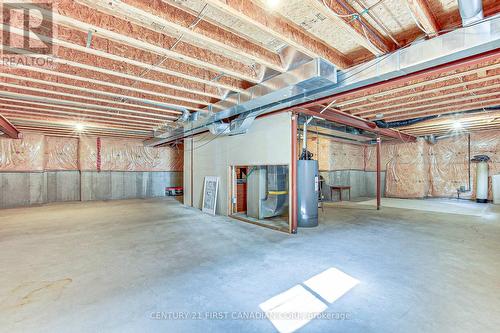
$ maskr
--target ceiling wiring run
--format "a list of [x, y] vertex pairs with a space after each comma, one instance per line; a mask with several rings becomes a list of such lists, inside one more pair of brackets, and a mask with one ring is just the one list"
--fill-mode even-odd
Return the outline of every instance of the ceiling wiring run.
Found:
[[[337, 13], [333, 10], [332, 10], [331, 6], [326, 3], [326, 0], [321, 0], [323, 4], [333, 16], [343, 19], [351, 18], [348, 22], [350, 24], [357, 20], [360, 25], [365, 39], [367, 43], [370, 47], [374, 49], [379, 49], [372, 42], [368, 35], [367, 30], [366, 23], [362, 20], [362, 16], [370, 12], [370, 10], [378, 5], [385, 0], [380, 0], [376, 3], [364, 9], [361, 13], [356, 12], [347, 14], [341, 14]], [[375, 33], [373, 38], [380, 39]], [[344, 4], [340, 3], [344, 8], [346, 8]], [[372, 33], [371, 29], [367, 29]], [[349, 11], [347, 8], [344, 10]], [[381, 28], [384, 29], [384, 27]]]

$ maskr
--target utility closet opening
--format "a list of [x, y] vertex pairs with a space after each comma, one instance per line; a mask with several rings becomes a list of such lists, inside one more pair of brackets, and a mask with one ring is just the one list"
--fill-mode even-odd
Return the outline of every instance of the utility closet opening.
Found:
[[261, 165], [257, 166], [234, 166], [231, 168], [232, 178], [231, 211], [230, 216], [238, 220], [277, 230], [285, 232], [289, 232], [290, 226], [289, 202], [290, 198], [289, 193], [289, 169], [288, 165]]

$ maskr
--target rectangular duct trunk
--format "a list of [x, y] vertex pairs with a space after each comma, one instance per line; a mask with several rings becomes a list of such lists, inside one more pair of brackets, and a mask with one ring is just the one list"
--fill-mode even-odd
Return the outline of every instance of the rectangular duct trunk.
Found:
[[285, 103], [307, 96], [310, 91], [333, 86], [337, 83], [337, 67], [324, 60], [318, 58], [307, 62], [285, 73], [280, 74], [250, 88], [241, 93], [234, 94], [229, 96], [224, 100], [209, 106], [205, 112], [199, 112], [195, 120], [187, 123], [182, 127], [156, 138], [146, 141], [145, 145], [154, 146], [185, 137], [192, 134], [196, 134], [206, 130], [207, 126], [228, 118], [247, 113], [251, 113], [255, 116], [266, 112], [269, 108], [273, 108], [281, 105], [286, 106]]

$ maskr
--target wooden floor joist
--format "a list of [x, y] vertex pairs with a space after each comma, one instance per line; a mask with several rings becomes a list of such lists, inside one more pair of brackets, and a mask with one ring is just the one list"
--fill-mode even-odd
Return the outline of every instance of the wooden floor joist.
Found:
[[361, 112], [354, 112], [355, 115], [368, 118], [374, 118], [378, 114], [384, 114], [382, 118], [388, 115], [404, 111], [416, 109], [420, 107], [431, 107], [445, 105], [473, 98], [478, 98], [492, 96], [487, 93], [497, 94], [500, 86], [500, 81], [495, 84], [473, 89], [468, 89], [466, 88], [460, 91], [448, 94], [445, 94], [432, 97], [428, 97], [424, 99], [419, 99], [404, 103], [396, 103], [387, 107], [379, 108], [375, 108], [369, 111]]
[[[341, 0], [296, 0], [274, 5], [266, 0], [206, 0], [201, 3], [194, 0], [158, 0], [152, 1], [130, 0], [59, 0], [53, 8], [42, 1], [6, 3], [0, 27], [1, 33], [9, 32], [9, 38], [2, 40], [2, 50], [12, 53], [9, 57], [28, 60], [16, 66], [4, 61], [0, 65], [0, 112], [19, 122], [23, 130], [32, 129], [55, 135], [77, 136], [70, 127], [72, 118], [94, 125], [89, 134], [113, 135], [113, 131], [121, 137], [147, 137], [152, 133], [136, 131], [158, 129], [175, 120], [185, 111], [207, 113], [211, 106], [221, 100], [231, 101], [265, 78], [287, 70], [304, 59], [321, 57], [348, 73], [349, 68], [359, 63], [394, 50], [415, 38], [431, 38], [440, 34], [439, 30], [461, 26], [457, 3], [443, 4], [437, 0], [387, 0], [383, 3]], [[496, 50], [350, 91], [296, 106], [316, 109], [334, 102], [333, 109], [364, 120], [403, 120], [430, 115], [458, 114], [476, 108], [499, 106], [500, 102], [500, 57]], [[412, 134], [428, 133], [428, 130], [445, 131], [448, 125], [446, 116], [441, 122], [425, 122], [402, 130]], [[38, 41], [52, 46], [51, 62], [43, 65], [33, 64], [48, 57], [18, 47]], [[29, 29], [10, 9], [20, 6], [39, 10], [30, 10], [27, 17], [41, 21], [40, 29]], [[493, 0], [483, 0], [485, 17], [496, 15], [500, 9]], [[479, 129], [497, 125], [496, 120], [489, 123], [472, 117], [467, 129]], [[127, 132], [111, 130], [105, 127], [120, 127]], [[399, 9], [398, 17], [391, 12], [392, 7]]]
[[[36, 88], [33, 83], [28, 86], [10, 83], [0, 82], [0, 84], [3, 88], [1, 93], [9, 92], [10, 93], [21, 93], [33, 96], [53, 98], [52, 97], [62, 98], [65, 101], [84, 104], [85, 105], [90, 105], [93, 107], [103, 107], [110, 110], [150, 114], [155, 114], [175, 116], [181, 114], [182, 112], [173, 108], [171, 109], [151, 107], [145, 107], [145, 106], [119, 102], [113, 100], [97, 98], [93, 96], [87, 96], [82, 94], [78, 94], [59, 92], [62, 90], [53, 91], [42, 88]], [[117, 105], [121, 107], [116, 107]]]
[[[387, 41], [382, 35], [361, 16], [357, 12], [347, 1], [341, 1], [343, 2], [329, 0], [324, 2], [315, 0], [306, 0], [312, 5], [323, 13], [327, 17], [343, 27], [358, 44], [364, 47], [378, 57], [395, 49], [396, 45], [392, 42]], [[353, 14], [358, 15], [358, 17], [352, 16]]]
[[204, 49], [189, 44], [182, 41], [178, 41], [174, 38], [154, 31], [116, 17], [102, 13], [88, 7], [69, 0], [60, 0], [57, 5], [55, 13], [42, 8], [43, 6], [25, 5], [36, 13], [38, 11], [43, 15], [52, 19], [54, 23], [67, 28], [57, 27], [58, 34], [64, 34], [65, 38], [73, 39], [77, 35], [70, 31], [78, 31], [85, 34], [89, 31], [93, 31], [93, 38], [99, 36], [107, 40], [113, 41], [136, 48], [140, 50], [152, 52], [165, 57], [173, 59], [202, 68], [207, 68], [217, 72], [222, 72], [236, 78], [255, 83], [259, 82], [258, 73], [261, 68], [253, 69], [247, 65]]
[[132, 126], [128, 125], [124, 125], [117, 122], [104, 121], [100, 120], [96, 123], [91, 119], [85, 119], [85, 121], [81, 121], [75, 122], [74, 118], [66, 116], [58, 116], [48, 117], [44, 114], [37, 114], [11, 113], [5, 112], [5, 115], [12, 119], [14, 122], [23, 120], [24, 121], [46, 121], [50, 119], [51, 121], [55, 120], [59, 123], [67, 122], [71, 122], [73, 127], [74, 127], [76, 123], [81, 124], [86, 128], [101, 128], [114, 127], [126, 130], [134, 130], [153, 131], [154, 127], [153, 125]]
[[[397, 115], [399, 116], [404, 115], [418, 114], [419, 112], [435, 110], [441, 108], [447, 108], [456, 106], [460, 107], [465, 104], [473, 103], [483, 101], [488, 101], [497, 99], [500, 95], [500, 91], [497, 89], [490, 89], [485, 91], [488, 93], [477, 94], [473, 95], [467, 93], [460, 98], [452, 99], [448, 100], [445, 96], [442, 101], [434, 103], [418, 103], [406, 108], [394, 109], [390, 111], [386, 111], [381, 118], [385, 119], [393, 117]], [[366, 118], [373, 119], [378, 118], [374, 115]]]
[[[143, 51], [116, 43], [104, 40], [97, 42], [90, 48], [85, 47], [85, 39], [83, 33], [80, 39], [74, 42], [65, 40], [55, 37], [51, 37], [40, 34], [36, 36], [28, 31], [14, 27], [8, 27], [12, 37], [20, 38], [24, 34], [29, 34], [32, 40], [38, 38], [42, 41], [54, 45], [57, 52], [53, 61], [59, 63], [69, 63], [73, 66], [80, 67], [98, 72], [109, 71], [119, 74], [131, 74], [134, 81], [143, 81], [152, 77], [156, 81], [168, 83], [179, 89], [196, 89], [197, 86], [202, 85], [200, 91], [212, 92], [216, 96], [222, 96], [216, 89], [220, 89], [239, 92], [245, 89], [245, 81], [238, 80], [207, 69], [185, 64], [169, 59], [160, 64], [165, 58], [158, 54], [148, 51]], [[1, 25], [0, 30], [6, 31], [6, 25]], [[34, 54], [27, 54], [28, 57], [41, 57]], [[121, 73], [125, 68], [127, 73]], [[213, 89], [205, 91], [208, 87]], [[215, 80], [219, 75], [219, 79]]]
[[[85, 107], [89, 109], [101, 110], [110, 113], [116, 112], [118, 113], [133, 114], [145, 116], [153, 116], [158, 118], [171, 119], [175, 119], [178, 117], [176, 115], [168, 114], [163, 113], [163, 114], [141, 111], [130, 109], [124, 109], [113, 107], [107, 107], [100, 105], [82, 102], [73, 101], [65, 99], [63, 100], [55, 98], [47, 97], [43, 96], [42, 94], [38, 95], [30, 93], [26, 91], [22, 92], [22, 91], [15, 92], [0, 90], [0, 97], [4, 97], [12, 99], [40, 102], [56, 105], [70, 106], [74, 108], [78, 108]], [[4, 85], [1, 82], [0, 85]], [[81, 108], [84, 110], [86, 108]]]
[[[95, 91], [96, 93], [101, 91], [106, 93], [125, 94], [130, 97], [140, 98], [144, 100], [151, 101], [157, 100], [163, 102], [167, 99], [174, 99], [199, 105], [205, 105], [209, 104], [207, 100], [197, 99], [198, 96], [193, 94], [181, 94], [177, 91], [175, 95], [171, 95], [166, 93], [157, 92], [156, 90], [149, 90], [106, 81], [102, 81], [80, 76], [69, 74], [58, 72], [60, 71], [49, 70], [37, 67], [29, 67], [15, 66], [17, 68], [5, 69], [4, 73], [14, 73], [15, 76], [22, 76], [28, 80], [32, 79], [43, 80], [48, 84], [63, 82], [61, 83], [75, 87], [79, 87]], [[164, 91], [168, 92], [167, 87]]]
[[0, 111], [2, 114], [14, 116], [19, 115], [23, 115], [36, 117], [41, 116], [48, 118], [52, 116], [55, 118], [60, 118], [71, 119], [82, 122], [93, 121], [103, 123], [126, 124], [132, 128], [144, 126], [149, 127], [155, 127], [163, 124], [162, 120], [138, 120], [124, 116], [122, 117], [114, 117], [110, 115], [107, 116], [97, 115], [89, 113], [83, 113], [63, 111], [55, 110], [51, 108], [50, 110], [26, 106], [22, 107], [14, 105], [7, 105], [3, 103], [0, 103]]
[[454, 79], [459, 79], [468, 75], [473, 75], [479, 72], [485, 72], [491, 70], [496, 70], [500, 69], [500, 58], [499, 61], [489, 65], [481, 66], [476, 66], [458, 72], [454, 71], [448, 74], [425, 78], [407, 83], [394, 88], [386, 89], [360, 97], [352, 98], [341, 98], [334, 104], [342, 109], [353, 108], [364, 105], [371, 105], [382, 101], [393, 100], [414, 93], [420, 88], [424, 89], [428, 87], [433, 90], [449, 86]]
[[331, 46], [329, 46], [307, 34], [283, 18], [276, 16], [255, 4], [251, 1], [243, 0], [205, 0], [209, 5], [214, 7], [251, 25], [255, 26], [307, 55], [314, 57], [321, 57], [336, 65], [342, 69], [350, 67], [353, 63], [350, 59]]
[[415, 118], [418, 117], [423, 117], [435, 115], [442, 115], [462, 112], [476, 109], [481, 108], [492, 107], [500, 105], [500, 98], [496, 97], [488, 100], [480, 100], [474, 101], [470, 103], [458, 103], [457, 105], [449, 107], [438, 107], [433, 109], [429, 108], [424, 108], [419, 111], [415, 112], [406, 113], [400, 114], [396, 114], [390, 117], [385, 118], [386, 121], [395, 121]]
[[161, 121], [162, 122], [169, 122], [176, 118], [175, 116], [159, 117], [145, 115], [125, 112], [116, 112], [83, 107], [58, 103], [55, 101], [46, 100], [42, 101], [38, 101], [36, 97], [26, 96], [10, 96], [5, 97], [0, 95], [0, 105], [11, 108], [26, 108], [36, 110], [53, 112], [56, 113], [60, 111], [73, 113], [77, 117], [84, 117], [87, 115], [98, 115], [120, 120], [125, 121], [134, 121], [148, 123]]
[[228, 52], [233, 54], [244, 62], [253, 62], [280, 72], [284, 71], [279, 55], [266, 49], [259, 45], [251, 42], [212, 23], [203, 20], [203, 13], [194, 15], [180, 8], [166, 2], [158, 1], [123, 0], [119, 2], [110, 2], [106, 0], [77, 0], [77, 2], [84, 4], [110, 15], [118, 16], [128, 21], [133, 22], [161, 33], [169, 33], [172, 37], [181, 36], [194, 41], [198, 46], [210, 49], [215, 52]]
[[436, 36], [440, 30], [440, 28], [435, 17], [426, 1], [427, 0], [404, 0], [407, 1], [408, 6], [411, 11], [413, 16], [429, 36]]
[[455, 93], [460, 89], [463, 91], [468, 90], [468, 86], [480, 83], [487, 83], [490, 81], [500, 78], [500, 75], [495, 75], [487, 77], [464, 82], [460, 82], [443, 86], [438, 88], [430, 89], [421, 89], [416, 92], [409, 90], [405, 93], [396, 96], [391, 98], [387, 98], [383, 101], [377, 101], [360, 104], [352, 108], [340, 108], [343, 110], [355, 114], [366, 114], [373, 110], [372, 108], [383, 107], [388, 105], [397, 106], [407, 103], [418, 101], [428, 100], [428, 98], [437, 98], [448, 95], [448, 93]]
[[[134, 107], [137, 104], [144, 106], [159, 105], [165, 105], [165, 110], [168, 105], [189, 108], [203, 106], [209, 105], [200, 101], [195, 101], [187, 99], [167, 97], [168, 98], [160, 98], [153, 96], [134, 95], [134, 93], [124, 94], [120, 94], [120, 92], [111, 92], [99, 89], [90, 89], [84, 86], [84, 82], [72, 82], [60, 83], [49, 80], [45, 75], [42, 79], [30, 77], [31, 73], [19, 73], [20, 75], [5, 73], [0, 73], [0, 78], [5, 78], [10, 79], [13, 81], [29, 83], [34, 87], [41, 85], [50, 86], [49, 91], [64, 91], [68, 90], [72, 91], [83, 92], [95, 96], [104, 96], [109, 98], [109, 100], [118, 105], [125, 105], [129, 104]], [[121, 101], [133, 102], [132, 104], [128, 103], [122, 103]], [[66, 82], [64, 80], [57, 80], [60, 82]]]

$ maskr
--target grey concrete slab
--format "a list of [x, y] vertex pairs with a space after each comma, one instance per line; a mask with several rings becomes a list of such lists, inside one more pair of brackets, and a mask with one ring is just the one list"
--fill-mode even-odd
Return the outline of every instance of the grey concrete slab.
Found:
[[[172, 199], [137, 200], [59, 204], [34, 208], [4, 210], [0, 216], [0, 295], [0, 328], [6, 332], [242, 332], [277, 332], [268, 319], [245, 319], [241, 316], [262, 315], [259, 305], [296, 286], [302, 286], [310, 296], [324, 304], [326, 317], [314, 319], [295, 332], [455, 332], [497, 332], [500, 325], [500, 300], [497, 293], [500, 273], [500, 208], [487, 204], [483, 216], [471, 216], [391, 208], [375, 209], [327, 208], [320, 212], [320, 225], [316, 228], [299, 230], [297, 235], [290, 235], [223, 217], [212, 217], [181, 205]], [[338, 269], [360, 283], [332, 302], [326, 300], [324, 292], [316, 292], [303, 283], [331, 269]], [[295, 310], [305, 315], [311, 310], [302, 301]], [[340, 285], [337, 280], [328, 280], [324, 287], [335, 288]]]

